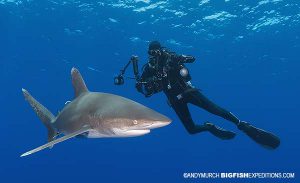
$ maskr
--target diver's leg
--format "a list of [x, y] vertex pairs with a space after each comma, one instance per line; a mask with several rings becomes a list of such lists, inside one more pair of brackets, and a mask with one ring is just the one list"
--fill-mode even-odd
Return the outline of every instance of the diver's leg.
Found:
[[184, 102], [184, 101], [173, 99], [175, 100], [170, 100], [171, 106], [174, 110], [181, 121], [185, 128], [188, 132], [190, 134], [194, 134], [199, 133], [205, 131], [207, 131], [207, 129], [205, 125], [197, 125], [194, 123], [188, 108], [187, 103]]
[[181, 99], [182, 100], [170, 101], [172, 107], [188, 132], [190, 133], [188, 134], [194, 134], [199, 133], [204, 131], [208, 131], [217, 137], [223, 139], [231, 139], [235, 137], [235, 133], [230, 131], [225, 130], [211, 123], [207, 122], [206, 122], [202, 125], [198, 125], [193, 122], [192, 118], [190, 113], [186, 102]]
[[210, 100], [201, 93], [202, 92], [196, 91], [194, 91], [187, 94], [187, 99], [188, 97], [189, 102], [206, 110], [211, 113], [219, 116], [223, 118], [232, 122], [237, 125], [240, 121], [239, 119], [230, 112], [223, 108], [217, 105]]
[[230, 112], [222, 108], [215, 104], [207, 98], [206, 98], [201, 92], [198, 91], [194, 92], [188, 93], [186, 97], [188, 101], [189, 102], [193, 104], [203, 108], [211, 113], [212, 113], [230, 121], [231, 121], [236, 124], [239, 129], [244, 132], [252, 139], [259, 144], [263, 145], [263, 146], [268, 148], [275, 149], [280, 145], [280, 139], [275, 135], [271, 133], [264, 130], [258, 128], [246, 122], [240, 120]]

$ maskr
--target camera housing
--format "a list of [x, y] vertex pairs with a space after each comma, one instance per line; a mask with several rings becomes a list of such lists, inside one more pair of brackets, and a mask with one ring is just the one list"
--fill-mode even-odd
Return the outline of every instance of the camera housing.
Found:
[[114, 77], [114, 84], [117, 85], [123, 85], [124, 83], [124, 77], [121, 75], [117, 75], [119, 76]]

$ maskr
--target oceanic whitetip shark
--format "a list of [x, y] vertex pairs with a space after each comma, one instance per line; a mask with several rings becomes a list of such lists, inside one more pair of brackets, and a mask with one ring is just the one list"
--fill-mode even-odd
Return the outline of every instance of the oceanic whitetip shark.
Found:
[[144, 135], [149, 133], [151, 129], [162, 127], [171, 123], [171, 120], [167, 117], [143, 105], [126, 98], [112, 94], [95, 92], [90, 92], [87, 87], [81, 75], [77, 69], [73, 68], [71, 69], [72, 82], [75, 92], [75, 99], [69, 102], [56, 117], [45, 107], [30, 95], [28, 91], [22, 89], [25, 98], [30, 104], [40, 119], [48, 130], [48, 143], [25, 153], [21, 155], [21, 157], [29, 155], [49, 147], [49, 148], [58, 143], [74, 137], [100, 138], [105, 137], [132, 137]]

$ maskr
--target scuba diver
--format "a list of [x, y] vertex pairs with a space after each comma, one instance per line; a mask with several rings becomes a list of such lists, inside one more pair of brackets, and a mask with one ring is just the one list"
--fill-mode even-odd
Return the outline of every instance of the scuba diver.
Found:
[[231, 122], [236, 125], [238, 129], [242, 131], [257, 143], [267, 148], [276, 149], [280, 144], [280, 139], [271, 133], [255, 127], [248, 122], [242, 121], [230, 112], [223, 108], [217, 105], [206, 97], [203, 93], [193, 86], [191, 82], [191, 76], [188, 69], [185, 65], [187, 63], [192, 63], [196, 60], [193, 56], [185, 55], [179, 55], [166, 49], [157, 41], [150, 42], [148, 50], [149, 60], [143, 67], [143, 72], [141, 76], [137, 76], [136, 89], [147, 97], [159, 92], [163, 91], [167, 97], [170, 105], [174, 110], [189, 134], [195, 134], [206, 131], [221, 139], [225, 140], [234, 138], [236, 134], [234, 132], [223, 129], [210, 122], [206, 122], [200, 125], [195, 123], [192, 118], [187, 104], [190, 103], [199, 107], [213, 114], [221, 117]]

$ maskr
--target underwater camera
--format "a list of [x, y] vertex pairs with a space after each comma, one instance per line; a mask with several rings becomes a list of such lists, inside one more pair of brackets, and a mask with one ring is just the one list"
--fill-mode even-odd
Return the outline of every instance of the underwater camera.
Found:
[[138, 62], [138, 57], [134, 55], [130, 58], [130, 59], [128, 63], [126, 64], [124, 68], [120, 70], [120, 74], [118, 76], [114, 77], [114, 84], [117, 85], [123, 85], [125, 80], [124, 79], [124, 75], [126, 71], [126, 70], [131, 63], [132, 63], [133, 67], [134, 75], [136, 77], [132, 78], [129, 77], [129, 79], [135, 79], [137, 82], [139, 79]]
[[124, 79], [123, 75], [119, 75], [115, 77], [114, 80], [114, 84], [117, 85], [123, 85], [124, 83]]

